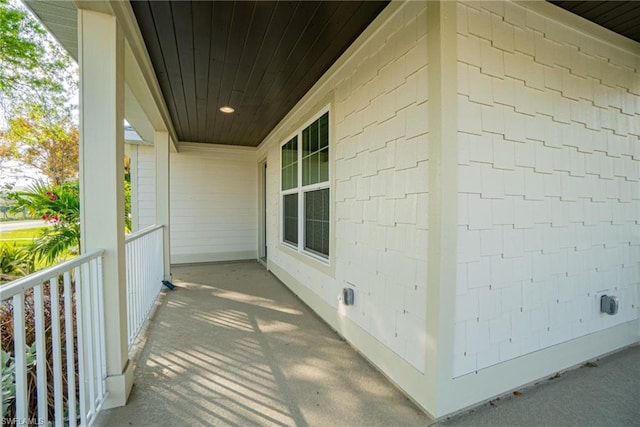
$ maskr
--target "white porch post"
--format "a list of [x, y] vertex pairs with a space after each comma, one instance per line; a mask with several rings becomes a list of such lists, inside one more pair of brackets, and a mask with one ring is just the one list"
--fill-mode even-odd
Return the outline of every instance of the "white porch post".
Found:
[[83, 252], [99, 249], [105, 249], [103, 264], [105, 303], [107, 387], [108, 397], [104, 404], [106, 408], [125, 405], [132, 385], [132, 369], [128, 359], [127, 330], [127, 309], [125, 275], [124, 240], [124, 131], [123, 127], [124, 111], [124, 40], [115, 18], [105, 14], [78, 9], [78, 31], [80, 78], [80, 171], [81, 193], [81, 231]]
[[156, 164], [155, 173], [156, 183], [155, 188], [156, 192], [155, 203], [156, 225], [160, 224], [164, 225], [164, 279], [169, 281], [171, 277], [170, 268], [170, 201], [169, 193], [170, 189], [169, 152], [171, 143], [168, 131], [155, 131], [154, 137], [155, 159]]

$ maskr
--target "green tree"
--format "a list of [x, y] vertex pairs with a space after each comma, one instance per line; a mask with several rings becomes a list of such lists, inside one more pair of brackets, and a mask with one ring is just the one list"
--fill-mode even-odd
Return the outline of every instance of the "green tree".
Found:
[[41, 182], [33, 184], [27, 191], [11, 193], [10, 198], [14, 201], [13, 210], [25, 209], [31, 214], [51, 223], [54, 226], [46, 228], [34, 243], [34, 254], [52, 264], [62, 257], [69, 250], [80, 251], [80, 215], [79, 188], [78, 181], [66, 182], [59, 185], [47, 185]]
[[78, 161], [78, 141], [76, 96], [77, 92], [77, 68], [70, 57], [17, 0], [0, 0], [0, 108], [5, 118], [0, 123], [7, 127], [0, 135], [0, 160], [15, 160], [37, 168], [55, 184], [77, 177]]
[[37, 100], [49, 103], [65, 103], [68, 99], [68, 89], [75, 86], [75, 74], [73, 64], [68, 54], [48, 35], [37, 21], [16, 1], [0, 0], [0, 93], [5, 111], [12, 109], [8, 104], [17, 105], [26, 100], [30, 102]]
[[66, 181], [77, 178], [79, 158], [78, 149], [78, 141], [79, 131], [73, 123], [70, 111], [59, 106], [52, 108], [46, 105], [32, 102], [24, 105], [24, 114], [9, 119], [7, 132], [0, 132], [0, 159], [13, 159], [18, 160], [41, 171], [54, 185], [59, 185]]
[[41, 36], [41, 29], [28, 19], [25, 12], [10, 6], [7, 0], [0, 0], [0, 65], [0, 90], [6, 92], [23, 83], [25, 79], [30, 79], [29, 73], [24, 75], [24, 71], [29, 71], [37, 67], [39, 58], [44, 55], [40, 47], [34, 40], [33, 35]]

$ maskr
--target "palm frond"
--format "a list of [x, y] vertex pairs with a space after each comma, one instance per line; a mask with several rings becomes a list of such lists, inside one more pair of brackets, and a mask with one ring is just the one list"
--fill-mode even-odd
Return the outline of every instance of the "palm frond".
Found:
[[12, 280], [18, 277], [26, 276], [27, 275], [34, 270], [34, 258], [31, 252], [14, 244], [15, 245], [2, 244], [0, 247], [0, 281]]
[[68, 250], [77, 247], [79, 240], [79, 226], [69, 227], [56, 225], [51, 229], [46, 230], [34, 243], [34, 250], [38, 257], [44, 258], [47, 262], [52, 263], [59, 259]]

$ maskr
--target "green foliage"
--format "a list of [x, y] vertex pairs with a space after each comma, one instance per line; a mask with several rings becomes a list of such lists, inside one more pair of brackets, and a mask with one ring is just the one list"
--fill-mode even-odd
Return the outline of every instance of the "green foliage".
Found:
[[71, 59], [42, 28], [38, 22], [16, 1], [0, 0], [0, 94], [4, 97], [8, 97], [12, 104], [17, 104], [26, 99], [52, 102], [62, 104], [67, 98], [66, 90], [70, 84], [74, 85], [75, 78]]
[[[9, 193], [8, 197], [12, 203], [12, 210], [19, 211], [25, 210], [31, 215], [49, 222], [52, 226], [43, 228], [31, 247], [31, 253], [38, 258], [43, 260], [50, 265], [56, 262], [69, 252], [80, 253], [80, 212], [79, 185], [77, 180], [56, 185], [48, 185], [42, 182], [36, 182], [26, 191]], [[125, 180], [125, 232], [131, 232], [131, 184]]]
[[31, 214], [51, 223], [52, 227], [46, 228], [34, 244], [34, 253], [48, 262], [53, 263], [69, 250], [80, 250], [80, 216], [79, 187], [77, 182], [68, 182], [58, 185], [49, 186], [39, 181], [30, 187], [27, 191], [10, 194], [10, 198], [14, 201], [13, 209], [25, 209]]
[[61, 260], [68, 251], [79, 252], [80, 243], [79, 230], [79, 224], [75, 227], [56, 225], [50, 230], [43, 233], [40, 238], [36, 240], [33, 247], [37, 255], [45, 259], [47, 263], [54, 264], [56, 261]]
[[0, 233], [0, 284], [11, 281], [29, 274], [36, 271], [40, 267], [46, 267], [47, 265], [40, 261], [36, 262], [33, 250], [33, 246], [34, 242], [41, 233], [42, 228], [33, 228], [31, 229], [14, 230]]
[[31, 252], [22, 246], [3, 244], [0, 247], [0, 283], [7, 281], [13, 280], [19, 277], [25, 276], [34, 270], [34, 260]]
[[58, 185], [72, 179], [77, 179], [79, 160], [79, 133], [77, 128], [73, 123], [70, 110], [61, 106], [32, 102], [24, 102], [19, 113], [8, 120], [8, 129], [4, 132], [0, 132], [0, 158], [18, 160], [41, 171], [53, 184]]
[[125, 202], [124, 200], [125, 210], [125, 232], [130, 233], [132, 228], [131, 219], [131, 183], [125, 179], [124, 184], [124, 196]]
[[[0, 371], [2, 390], [2, 415], [4, 420], [15, 399], [16, 388], [15, 379], [15, 362], [14, 358], [10, 353], [0, 350]], [[27, 370], [34, 365], [36, 360], [35, 342], [26, 350]]]
[[34, 36], [43, 37], [43, 31], [31, 21], [27, 17], [25, 12], [11, 7], [6, 0], [0, 0], [0, 61], [3, 65], [0, 69], [0, 90], [6, 90], [15, 87], [22, 77], [20, 71], [36, 68], [38, 64], [38, 60], [44, 53], [42, 47], [37, 44]]
[[15, 160], [38, 169], [55, 184], [60, 184], [66, 180], [77, 178], [78, 164], [78, 138], [76, 105], [77, 83], [77, 68], [70, 57], [17, 0], [0, 0], [0, 109], [8, 126], [6, 132], [0, 132], [0, 160]]

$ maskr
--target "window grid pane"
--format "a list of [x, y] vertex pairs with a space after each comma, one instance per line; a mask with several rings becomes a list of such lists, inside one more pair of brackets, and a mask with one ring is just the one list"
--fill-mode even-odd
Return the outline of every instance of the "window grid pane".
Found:
[[328, 146], [329, 137], [328, 132], [328, 113], [326, 113], [318, 120], [319, 124], [319, 148], [320, 150]]
[[314, 152], [318, 150], [318, 121], [316, 121], [309, 126], [310, 142], [309, 152]]
[[329, 172], [328, 155], [328, 113], [325, 114], [302, 131], [302, 136], [303, 142], [302, 185], [304, 186], [318, 183], [328, 181]]
[[311, 152], [310, 147], [309, 128], [305, 128], [302, 132], [302, 154], [303, 158], [308, 156]]
[[329, 253], [329, 188], [306, 192], [305, 193], [305, 249], [328, 257]]
[[318, 153], [318, 182], [324, 182], [328, 181], [329, 177], [329, 152], [328, 147]]
[[298, 193], [283, 196], [284, 213], [283, 236], [283, 241], [296, 245], [298, 244]]
[[297, 163], [285, 167], [282, 171], [282, 189], [286, 190], [297, 187]]
[[297, 136], [282, 146], [282, 190], [286, 190], [297, 187], [298, 183], [297, 181], [298, 149]]

